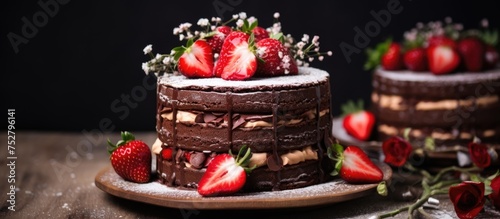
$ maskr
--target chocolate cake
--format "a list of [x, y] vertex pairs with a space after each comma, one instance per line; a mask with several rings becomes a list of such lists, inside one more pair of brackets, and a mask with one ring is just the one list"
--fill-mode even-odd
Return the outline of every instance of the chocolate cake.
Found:
[[[220, 78], [211, 78], [189, 79], [182, 75], [164, 75], [158, 78], [157, 101], [157, 124], [158, 140], [153, 146], [153, 151], [157, 156], [157, 172], [161, 182], [169, 186], [196, 188], [198, 182], [205, 171], [207, 164], [216, 154], [231, 152], [235, 155], [244, 144], [249, 147], [253, 153], [249, 166], [258, 166], [248, 176], [244, 189], [248, 191], [279, 190], [297, 188], [320, 183], [326, 181], [332, 166], [325, 154], [327, 141], [331, 136], [330, 92], [329, 75], [325, 71], [307, 67], [299, 67], [299, 74], [275, 77], [259, 78], [258, 77], [243, 81], [227, 81]], [[172, 150], [172, 160], [162, 159], [161, 150]]]
[[377, 119], [377, 131], [381, 140], [396, 135], [402, 135], [404, 129], [411, 128], [410, 137], [416, 139], [423, 139], [427, 137], [432, 137], [438, 145], [450, 146], [459, 145], [466, 145], [476, 136], [483, 142], [495, 145], [500, 145], [500, 72], [499, 68], [482, 72], [460, 72], [444, 75], [434, 75], [429, 72], [416, 72], [408, 70], [390, 71], [379, 68], [374, 71], [373, 79], [372, 106]]

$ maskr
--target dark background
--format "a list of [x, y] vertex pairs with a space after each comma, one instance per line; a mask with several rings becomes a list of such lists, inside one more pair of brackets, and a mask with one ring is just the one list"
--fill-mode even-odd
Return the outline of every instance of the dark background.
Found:
[[[173, 28], [184, 22], [195, 24], [199, 18], [222, 17], [226, 20], [233, 14], [244, 11], [250, 16], [259, 17], [259, 25], [266, 27], [272, 25], [274, 11], [280, 12], [283, 31], [299, 39], [304, 33], [320, 36], [321, 51], [333, 50], [334, 55], [321, 62], [314, 62], [312, 66], [326, 70], [331, 74], [333, 109], [334, 117], [339, 114], [341, 104], [350, 99], [361, 98], [368, 102], [371, 89], [371, 73], [363, 70], [364, 52], [351, 55], [352, 61], [348, 64], [339, 46], [342, 41], [354, 46], [355, 26], [364, 29], [365, 25], [374, 20], [369, 11], [387, 10], [389, 0], [377, 1], [319, 1], [315, 0], [299, 1], [214, 0], [150, 1], [77, 1], [59, 0], [57, 11], [51, 6], [54, 13], [45, 20], [40, 19], [36, 34], [26, 38], [27, 43], [18, 45], [19, 52], [15, 52], [7, 36], [12, 33], [22, 36], [22, 29], [25, 24], [24, 17], [33, 22], [33, 17], [39, 17], [43, 11], [38, 1], [6, 1], [1, 8], [1, 53], [2, 109], [16, 108], [16, 128], [24, 130], [43, 130], [82, 131], [99, 129], [103, 131], [138, 130], [154, 130], [155, 120], [155, 90], [143, 85], [144, 81], [148, 84], [154, 83], [155, 77], [146, 77], [141, 68], [141, 63], [148, 60], [141, 50], [148, 44], [153, 44], [153, 52], [168, 53], [172, 47], [181, 45], [172, 32]], [[447, 1], [392, 0], [403, 8], [400, 14], [393, 14], [388, 25], [381, 28], [379, 34], [370, 38], [370, 47], [389, 36], [400, 40], [404, 31], [414, 27], [416, 23], [442, 20], [447, 16], [467, 27], [478, 27], [481, 19], [488, 18], [492, 27], [500, 26], [500, 12], [493, 1]], [[58, 2], [55, 0], [41, 0], [40, 2]], [[217, 11], [214, 4], [220, 6]]]

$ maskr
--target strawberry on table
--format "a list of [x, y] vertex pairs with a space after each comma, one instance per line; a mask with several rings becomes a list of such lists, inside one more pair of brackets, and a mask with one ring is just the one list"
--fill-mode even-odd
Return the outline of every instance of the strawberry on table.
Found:
[[198, 184], [198, 193], [203, 196], [216, 196], [232, 194], [239, 191], [245, 185], [247, 174], [256, 167], [248, 168], [247, 166], [252, 155], [250, 149], [245, 146], [240, 149], [236, 159], [231, 153], [227, 154], [220, 154], [215, 156], [210, 162], [204, 174]]
[[213, 69], [214, 63], [212, 50], [209, 44], [204, 40], [197, 40], [194, 42], [190, 39], [187, 43], [186, 47], [177, 47], [173, 49], [176, 53], [176, 57], [179, 57], [178, 62], [178, 71], [187, 77], [192, 78], [205, 78], [213, 76]]
[[375, 117], [373, 113], [369, 111], [364, 109], [363, 103], [360, 99], [356, 105], [353, 101], [348, 101], [346, 104], [342, 105], [342, 109], [344, 117], [343, 120], [343, 126], [347, 133], [353, 137], [357, 139], [362, 141], [367, 140], [370, 136], [374, 126], [375, 122]]
[[297, 65], [295, 60], [288, 50], [279, 40], [271, 38], [265, 38], [256, 43], [256, 52], [259, 59], [257, 67], [257, 75], [267, 76], [290, 75], [297, 74], [298, 70]]
[[467, 71], [475, 72], [479, 72], [483, 69], [483, 65], [485, 49], [484, 43], [480, 39], [476, 37], [469, 37], [462, 39], [458, 42], [457, 49], [464, 63], [465, 67]]
[[121, 132], [122, 139], [116, 144], [111, 143], [109, 139], [108, 140], [109, 147], [108, 148], [108, 152], [112, 155], [110, 156], [111, 164], [117, 174], [126, 180], [139, 183], [144, 183], [149, 181], [151, 172], [151, 160], [152, 158], [151, 151], [147, 144], [140, 140], [135, 140], [135, 138], [130, 132]]
[[331, 175], [339, 175], [344, 180], [349, 183], [363, 184], [364, 183], [377, 183], [383, 180], [383, 173], [379, 167], [375, 165], [361, 148], [352, 145], [348, 146], [344, 149], [342, 145], [338, 144], [334, 144], [332, 147], [328, 148], [328, 155], [330, 159], [336, 161], [335, 168]]
[[239, 31], [233, 31], [228, 35], [224, 41], [219, 57], [214, 69], [216, 76], [228, 80], [242, 80], [247, 79], [253, 76], [257, 68], [257, 59], [254, 53], [255, 49], [254, 38], [246, 33]]

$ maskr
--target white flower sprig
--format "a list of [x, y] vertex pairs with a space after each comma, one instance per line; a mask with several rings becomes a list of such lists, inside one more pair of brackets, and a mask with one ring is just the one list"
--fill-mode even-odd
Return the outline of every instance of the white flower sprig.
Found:
[[[192, 42], [201, 39], [210, 37], [216, 34], [216, 28], [220, 26], [228, 26], [233, 22], [232, 29], [246, 32], [250, 32], [254, 27], [258, 26], [258, 22], [256, 18], [252, 16], [249, 17], [245, 12], [241, 12], [232, 16], [228, 21], [222, 22], [222, 19], [218, 17], [206, 18], [200, 18], [195, 25], [188, 22], [182, 23], [173, 29], [173, 35], [178, 37], [179, 41], [183, 41]], [[311, 38], [306, 34], [303, 35], [300, 41], [296, 41], [290, 34], [283, 35], [281, 23], [279, 19], [281, 15], [277, 12], [273, 14], [274, 21], [272, 26], [266, 29], [271, 38], [278, 39], [289, 49], [298, 66], [309, 66], [309, 63], [316, 60], [323, 61], [324, 57], [333, 55], [331, 51], [321, 52], [319, 45], [319, 36], [314, 36]], [[167, 72], [176, 73], [177, 67], [177, 58], [176, 51], [172, 50], [170, 54], [158, 54], [154, 55], [152, 52], [152, 45], [147, 45], [143, 50], [144, 54], [150, 57], [149, 61], [142, 63], [142, 68], [146, 74], [153, 72], [158, 76]], [[287, 63], [291, 62], [289, 56], [283, 56], [288, 60], [283, 60]], [[216, 60], [220, 54], [214, 54]], [[193, 29], [197, 26], [197, 30]]]

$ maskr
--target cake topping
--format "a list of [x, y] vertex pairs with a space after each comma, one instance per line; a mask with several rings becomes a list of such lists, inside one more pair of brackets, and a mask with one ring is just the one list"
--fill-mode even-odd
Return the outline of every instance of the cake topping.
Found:
[[430, 22], [428, 24], [418, 23], [416, 27], [404, 33], [404, 38], [401, 42], [395, 41], [390, 38], [372, 48], [367, 49], [368, 60], [365, 65], [366, 70], [372, 69], [380, 65], [383, 69], [392, 71], [406, 69], [413, 71], [429, 71], [433, 74], [438, 75], [447, 74], [459, 71], [474, 72], [479, 72], [494, 68], [497, 66], [499, 58], [498, 48], [496, 48], [498, 41], [498, 31], [489, 29], [487, 20], [483, 20], [481, 28], [473, 29], [464, 29], [463, 25], [452, 22], [451, 18], [446, 18], [444, 23], [440, 21]]
[[349, 183], [377, 183], [383, 181], [383, 173], [378, 166], [375, 165], [361, 148], [352, 145], [348, 146], [344, 149], [342, 145], [338, 144], [334, 144], [328, 148], [328, 155], [330, 159], [336, 161], [335, 166], [335, 171], [330, 175], [339, 175], [344, 180]]
[[233, 16], [229, 21], [222, 23], [221, 18], [212, 18], [211, 20], [204, 18], [198, 20], [197, 25], [201, 30], [192, 31], [192, 23], [184, 23], [173, 29], [173, 35], [178, 35], [180, 41], [187, 41], [185, 45], [173, 48], [170, 54], [152, 54], [152, 45], [146, 46], [143, 51], [150, 56], [150, 60], [141, 65], [146, 74], [153, 72], [158, 76], [167, 73], [174, 73], [178, 72], [189, 78], [221, 77], [226, 80], [246, 80], [256, 74], [260, 76], [276, 76], [298, 73], [298, 66], [306, 67], [314, 60], [322, 61], [325, 55], [332, 56], [332, 51], [320, 52], [319, 43], [319, 36], [314, 36], [311, 41], [308, 34], [304, 34], [300, 41], [296, 41], [290, 34], [285, 35], [281, 30], [281, 24], [278, 19], [280, 14], [275, 12], [273, 26], [266, 29], [258, 25], [256, 17], [247, 17], [246, 13], [242, 12]]

